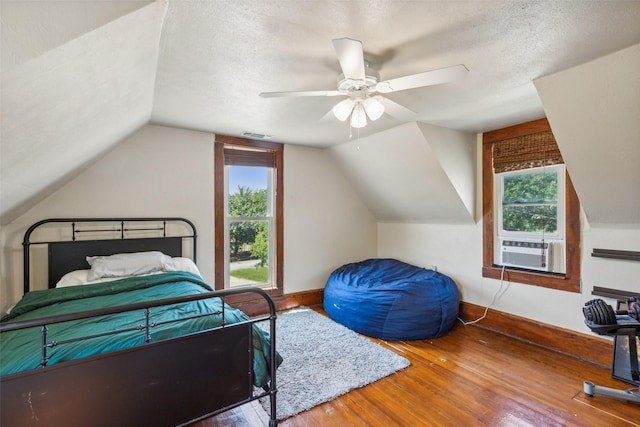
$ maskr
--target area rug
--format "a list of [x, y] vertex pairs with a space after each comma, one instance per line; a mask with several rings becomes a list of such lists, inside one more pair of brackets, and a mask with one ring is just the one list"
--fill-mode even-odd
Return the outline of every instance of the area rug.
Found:
[[[276, 340], [277, 350], [284, 359], [277, 371], [277, 418], [281, 420], [325, 402], [329, 401], [354, 389], [362, 387], [409, 366], [408, 360], [355, 332], [308, 308], [302, 308], [279, 313], [276, 322]], [[265, 398], [261, 402], [264, 409], [270, 414], [269, 400]], [[262, 322], [259, 326], [268, 329], [268, 323]]]

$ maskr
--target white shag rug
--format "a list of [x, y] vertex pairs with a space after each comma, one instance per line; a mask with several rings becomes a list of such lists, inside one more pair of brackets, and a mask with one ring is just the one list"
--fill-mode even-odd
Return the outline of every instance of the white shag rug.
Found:
[[[300, 308], [278, 314], [276, 322], [276, 349], [284, 359], [276, 374], [277, 396], [277, 419], [281, 420], [333, 399], [354, 389], [359, 388], [407, 367], [411, 362], [361, 335], [308, 308]], [[269, 398], [262, 398], [261, 402], [264, 409], [270, 414]], [[268, 330], [268, 322], [261, 322], [259, 326]]]

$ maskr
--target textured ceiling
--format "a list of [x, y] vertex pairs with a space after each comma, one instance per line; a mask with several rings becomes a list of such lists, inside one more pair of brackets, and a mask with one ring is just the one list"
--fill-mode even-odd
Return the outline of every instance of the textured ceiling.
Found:
[[[640, 1], [448, 1], [317, 1], [211, 0], [201, 1], [159, 0], [155, 2], [127, 1], [2, 1], [2, 67], [4, 74], [102, 26], [116, 37], [135, 37], [134, 24], [127, 33], [109, 23], [153, 2], [167, 10], [161, 18], [160, 44], [149, 44], [145, 48], [159, 51], [156, 73], [146, 77], [155, 83], [151, 122], [239, 136], [243, 131], [272, 135], [274, 140], [305, 145], [328, 146], [349, 140], [349, 125], [335, 120], [319, 121], [340, 98], [329, 97], [264, 99], [257, 96], [262, 91], [335, 90], [339, 69], [331, 39], [348, 37], [362, 41], [368, 59], [385, 80], [462, 63], [471, 71], [464, 81], [393, 93], [387, 97], [417, 112], [417, 121], [469, 132], [481, 132], [545, 116], [532, 81], [640, 42]], [[364, 136], [402, 124], [387, 114], [359, 132]], [[136, 43], [119, 45], [122, 52], [138, 48]], [[106, 67], [112, 59], [109, 55], [103, 58]]]
[[[274, 141], [320, 147], [334, 146], [350, 140], [349, 124], [333, 120], [321, 121], [339, 98], [317, 97], [291, 98], [260, 98], [260, 91], [334, 90], [340, 70], [331, 39], [347, 37], [362, 41], [367, 59], [385, 80], [462, 63], [470, 70], [463, 81], [392, 93], [387, 97], [417, 112], [416, 122], [472, 133], [495, 129], [546, 116], [533, 81], [640, 43], [640, 1], [603, 0], [559, 1], [399, 1], [395, 0], [337, 1], [202, 0], [110, 1], [77, 0], [63, 1], [0, 0], [1, 46], [1, 212], [4, 224], [52, 191], [147, 122], [229, 135], [241, 135], [243, 131], [272, 135]], [[386, 114], [352, 136], [369, 136], [403, 124]]]
[[[464, 81], [389, 94], [389, 98], [417, 112], [417, 121], [470, 132], [480, 132], [543, 117], [543, 110], [532, 80], [640, 42], [640, 1], [606, 1], [258, 1], [235, 2], [218, 1], [196, 2], [170, 1], [162, 34], [152, 118], [153, 122], [236, 135], [244, 131], [273, 135], [276, 141], [325, 146], [347, 141], [349, 137], [349, 124], [336, 121], [319, 121], [339, 99], [331, 97], [263, 99], [257, 95], [264, 91], [335, 90], [339, 69], [331, 39], [345, 37], [361, 40], [365, 51], [384, 80], [462, 63], [471, 71]], [[386, 115], [361, 131], [362, 136], [400, 125], [398, 120]]]

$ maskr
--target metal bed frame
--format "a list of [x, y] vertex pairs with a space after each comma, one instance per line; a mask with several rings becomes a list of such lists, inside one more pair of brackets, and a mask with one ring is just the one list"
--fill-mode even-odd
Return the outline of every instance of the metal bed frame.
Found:
[[[0, 425], [52, 425], [81, 426], [146, 425], [161, 426], [188, 425], [266, 396], [270, 399], [270, 426], [276, 426], [276, 314], [274, 302], [264, 290], [257, 288], [218, 291], [41, 318], [0, 324], [0, 333], [29, 328], [40, 328], [41, 368], [0, 377]], [[192, 222], [181, 218], [85, 218], [81, 219], [51, 219], [38, 222], [27, 230], [23, 244], [25, 249], [25, 292], [30, 288], [30, 246], [43, 244], [48, 246], [49, 268], [49, 287], [54, 287], [57, 279], [66, 272], [87, 267], [85, 255], [104, 255], [145, 250], [160, 250], [171, 256], [182, 256], [183, 239], [192, 239], [195, 257], [196, 232]], [[146, 344], [48, 366], [47, 350], [63, 343], [55, 341], [48, 333], [49, 326], [58, 323], [140, 309], [144, 319], [138, 328]], [[149, 331], [155, 326], [149, 313], [155, 307], [211, 298], [220, 298], [223, 304], [228, 296], [252, 292], [264, 299], [270, 314], [239, 323], [229, 324], [191, 334], [154, 342], [149, 341]], [[263, 390], [254, 390], [252, 340], [254, 323], [269, 321], [270, 345], [270, 382]], [[77, 240], [76, 235], [86, 230], [77, 228], [78, 223], [119, 222], [120, 239]], [[67, 223], [72, 225], [72, 241], [31, 241], [31, 234], [40, 226], [53, 223]], [[127, 231], [148, 231], [152, 228], [126, 227], [130, 223], [148, 223], [159, 222], [163, 225], [154, 229], [162, 231], [163, 237], [126, 238]], [[191, 232], [178, 236], [167, 236], [166, 222], [186, 223]], [[224, 314], [225, 303], [220, 312], [210, 314]], [[101, 232], [106, 230], [92, 229], [87, 231]]]

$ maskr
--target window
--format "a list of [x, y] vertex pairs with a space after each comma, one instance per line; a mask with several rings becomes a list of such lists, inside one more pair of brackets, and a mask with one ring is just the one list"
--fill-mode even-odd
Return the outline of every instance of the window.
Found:
[[536, 168], [498, 174], [496, 182], [499, 186], [498, 234], [504, 236], [542, 237], [546, 235], [561, 239], [564, 221], [558, 221], [558, 213], [564, 218], [564, 179], [559, 178], [564, 171], [561, 165], [548, 168]]
[[231, 137], [217, 136], [215, 150], [215, 243], [216, 289], [225, 289], [244, 286], [259, 286], [275, 295], [282, 295], [282, 145]]
[[494, 263], [498, 265], [505, 265], [516, 268], [557, 273], [566, 273], [564, 256], [565, 240], [565, 169], [563, 163], [558, 165], [546, 166], [499, 173], [494, 176], [496, 200], [496, 236], [494, 240], [497, 244]]
[[546, 119], [536, 121], [483, 134], [483, 222], [484, 232], [483, 277], [500, 278], [504, 266], [509, 281], [579, 292], [580, 257], [580, 232], [578, 199], [565, 169], [563, 161]]
[[225, 215], [225, 265], [230, 266], [226, 271], [225, 283], [230, 287], [246, 285], [269, 285], [274, 282], [273, 275], [274, 255], [272, 249], [275, 245], [273, 238], [274, 234], [273, 185], [273, 167], [227, 165], [225, 169], [225, 194], [226, 198]]
[[499, 207], [498, 212], [498, 235], [505, 236], [543, 238], [547, 236], [563, 240], [564, 232], [564, 169], [562, 164], [550, 167], [534, 168], [496, 174], [497, 191]]

